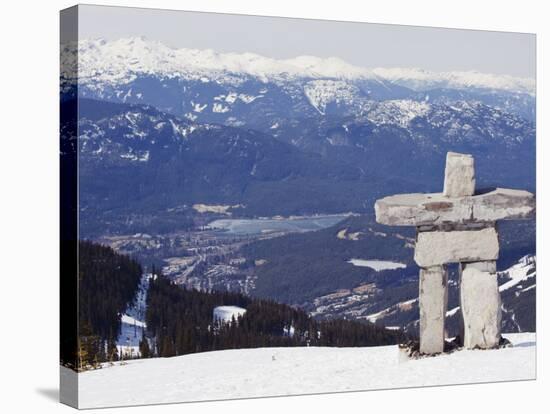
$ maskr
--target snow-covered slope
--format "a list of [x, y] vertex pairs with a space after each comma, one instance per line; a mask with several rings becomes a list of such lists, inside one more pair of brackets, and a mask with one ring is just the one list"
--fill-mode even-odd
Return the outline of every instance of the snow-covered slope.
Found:
[[360, 94], [359, 88], [353, 85], [343, 81], [331, 80], [314, 80], [307, 83], [304, 87], [304, 92], [310, 103], [320, 114], [325, 114], [327, 105], [333, 102], [337, 104], [343, 103], [351, 105]]
[[372, 71], [381, 78], [388, 80], [417, 91], [441, 88], [466, 89], [471, 88], [479, 88], [501, 90], [512, 92], [519, 92], [534, 95], [536, 86], [535, 79], [514, 77], [507, 75], [499, 75], [469, 71], [434, 72], [416, 68], [377, 68]]
[[535, 94], [535, 79], [473, 72], [433, 72], [415, 68], [377, 68], [373, 70], [367, 68], [355, 66], [335, 57], [323, 58], [312, 56], [300, 56], [289, 59], [274, 59], [251, 53], [219, 53], [210, 49], [173, 49], [157, 41], [150, 41], [141, 37], [112, 40], [98, 39], [86, 39], [79, 42], [77, 47], [73, 44], [65, 45], [62, 51], [62, 67], [65, 72], [61, 75], [67, 79], [73, 78], [76, 72], [76, 58], [78, 49], [78, 70], [82, 81], [91, 80], [95, 82], [118, 83], [128, 83], [135, 79], [136, 74], [146, 74], [164, 77], [179, 77], [207, 82], [213, 80], [226, 83], [240, 83], [243, 79], [238, 79], [234, 74], [240, 74], [254, 77], [264, 82], [296, 78], [321, 78], [387, 80], [415, 90], [423, 90], [441, 87], [463, 89], [474, 87]]
[[504, 330], [518, 332], [528, 331], [534, 329], [536, 324], [536, 256], [532, 255], [526, 255], [520, 259], [517, 263], [504, 271], [498, 273], [499, 279], [499, 288], [501, 295], [502, 301], [503, 321], [502, 325]]
[[333, 57], [325, 59], [312, 56], [301, 56], [290, 59], [277, 60], [252, 53], [219, 53], [209, 49], [173, 49], [157, 41], [149, 41], [142, 37], [124, 38], [110, 41], [103, 39], [88, 39], [80, 41], [76, 50], [74, 44], [65, 45], [62, 54], [62, 66], [69, 73], [75, 73], [76, 56], [74, 52], [78, 50], [79, 73], [82, 79], [93, 78], [97, 81], [103, 81], [113, 83], [128, 82], [134, 79], [136, 73], [201, 80], [207, 83], [210, 79], [202, 78], [207, 74], [219, 81], [230, 82], [239, 81], [226, 74], [237, 73], [255, 77], [264, 81], [296, 77], [377, 78], [370, 70], [354, 66], [338, 58]]
[[80, 408], [224, 399], [267, 396], [382, 389], [392, 388], [535, 379], [536, 373], [536, 350], [534, 334], [512, 334], [507, 337], [514, 343], [515, 347], [488, 351], [459, 351], [449, 355], [413, 360], [404, 359], [396, 346], [364, 348], [264, 348], [220, 351], [194, 354], [171, 358], [139, 360], [130, 361], [125, 364], [79, 374], [79, 400]]
[[[532, 255], [526, 255], [519, 260], [516, 264], [505, 270], [498, 273], [499, 279], [505, 281], [499, 285], [499, 291], [502, 292], [513, 288], [520, 292], [519, 294], [527, 289], [531, 289], [535, 286], [536, 268], [536, 256]], [[523, 286], [527, 283], [530, 286]]]
[[125, 357], [134, 357], [140, 355], [139, 348], [139, 343], [142, 339], [143, 335], [143, 331], [146, 327], [145, 318], [147, 293], [151, 274], [143, 274], [134, 302], [128, 307], [126, 311], [121, 317], [121, 331], [117, 340], [117, 347], [119, 356]]
[[409, 126], [410, 122], [416, 118], [427, 116], [431, 112], [436, 112], [429, 104], [424, 102], [418, 102], [411, 100], [389, 100], [377, 104], [367, 115], [368, 120], [377, 125], [397, 125], [406, 128]]

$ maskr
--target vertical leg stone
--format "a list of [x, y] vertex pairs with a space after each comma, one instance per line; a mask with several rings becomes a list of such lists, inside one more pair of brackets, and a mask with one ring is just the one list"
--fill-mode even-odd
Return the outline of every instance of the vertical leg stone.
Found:
[[460, 296], [461, 306], [464, 322], [464, 346], [469, 349], [477, 348], [488, 349], [497, 347], [500, 341], [501, 315], [501, 300], [498, 285], [496, 270], [496, 264], [493, 260], [484, 262], [464, 263], [460, 264]]
[[427, 268], [421, 268], [420, 273], [420, 289], [419, 297], [420, 319], [420, 352], [424, 354], [435, 354], [443, 352], [444, 348], [444, 344], [445, 330], [444, 326], [447, 307], [448, 294], [447, 281], [447, 269], [443, 266], [434, 266]]

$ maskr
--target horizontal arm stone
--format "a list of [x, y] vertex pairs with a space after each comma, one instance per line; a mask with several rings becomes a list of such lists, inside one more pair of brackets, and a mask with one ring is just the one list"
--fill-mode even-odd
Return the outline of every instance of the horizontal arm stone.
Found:
[[493, 191], [483, 194], [466, 197], [448, 197], [441, 193], [424, 194], [418, 193], [389, 196], [376, 201], [375, 206], [376, 219], [380, 224], [411, 226], [434, 225], [453, 223], [473, 223], [492, 222], [504, 219], [518, 219], [527, 218], [535, 213], [535, 198], [532, 193], [520, 190], [498, 188]]

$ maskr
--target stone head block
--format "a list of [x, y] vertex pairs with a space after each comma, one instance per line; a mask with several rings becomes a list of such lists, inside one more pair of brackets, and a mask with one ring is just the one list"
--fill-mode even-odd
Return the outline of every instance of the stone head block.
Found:
[[425, 268], [449, 263], [464, 262], [493, 261], [498, 258], [499, 250], [498, 236], [494, 227], [478, 230], [454, 231], [438, 231], [422, 232], [418, 233], [414, 258], [418, 266]]
[[445, 177], [443, 194], [448, 197], [455, 197], [472, 196], [475, 191], [475, 176], [474, 159], [472, 155], [466, 154], [461, 154], [453, 152], [448, 152], [446, 158]]

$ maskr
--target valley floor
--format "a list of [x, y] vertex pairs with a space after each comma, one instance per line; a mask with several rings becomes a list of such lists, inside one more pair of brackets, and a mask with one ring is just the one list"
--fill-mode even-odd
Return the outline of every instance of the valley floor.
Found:
[[[383, 389], [394, 388], [534, 379], [536, 375], [536, 337], [534, 333], [503, 335], [512, 341], [515, 347], [488, 351], [477, 350], [473, 351], [463, 350], [448, 355], [416, 360], [409, 360], [401, 356], [397, 346], [389, 346], [365, 348], [265, 348], [219, 351], [194, 354], [171, 358], [161, 358], [131, 361], [125, 364], [79, 374], [79, 408], [213, 400], [224, 399]], [[62, 367], [62, 375], [68, 373]]]

